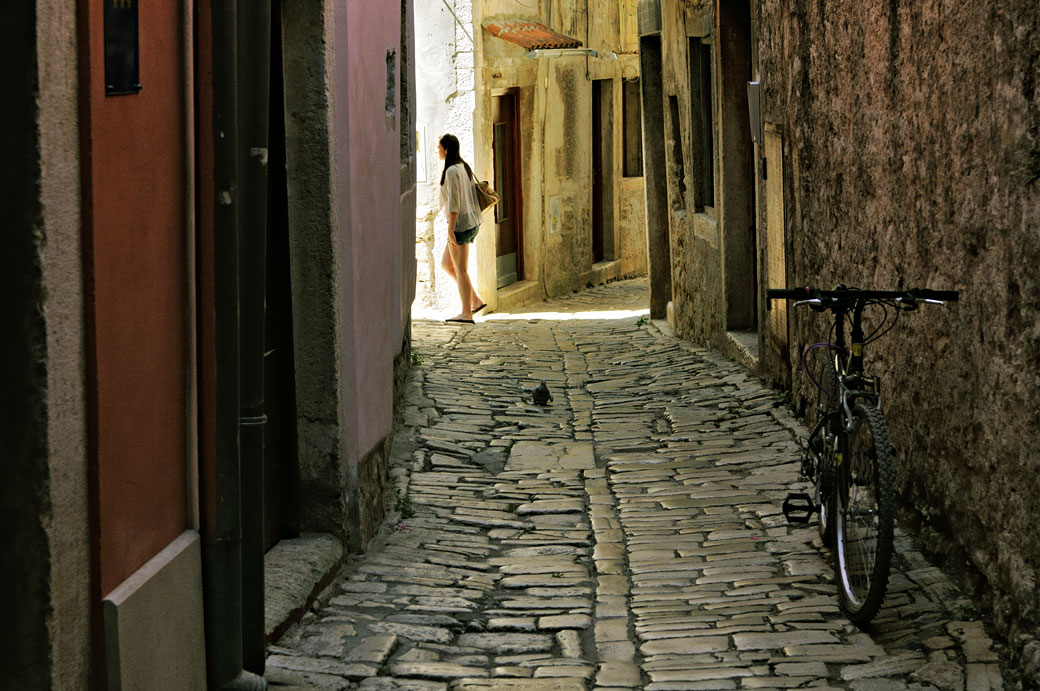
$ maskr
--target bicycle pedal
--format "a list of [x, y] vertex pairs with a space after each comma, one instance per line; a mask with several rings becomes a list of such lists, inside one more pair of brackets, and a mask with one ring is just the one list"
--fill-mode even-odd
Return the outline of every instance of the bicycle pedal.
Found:
[[788, 522], [794, 524], [805, 524], [809, 522], [812, 516], [816, 511], [816, 506], [810, 496], [805, 493], [791, 493], [785, 499], [783, 503], [783, 513]]

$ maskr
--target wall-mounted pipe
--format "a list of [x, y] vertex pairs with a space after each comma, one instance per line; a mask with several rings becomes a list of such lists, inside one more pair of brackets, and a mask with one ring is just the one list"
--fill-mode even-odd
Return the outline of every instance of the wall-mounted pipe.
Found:
[[187, 349], [188, 357], [185, 375], [186, 407], [187, 467], [188, 525], [198, 531], [201, 526], [199, 499], [199, 408], [198, 385], [199, 381], [198, 360], [198, 317], [197, 310], [198, 300], [196, 262], [196, 210], [195, 111], [194, 2], [185, 2], [182, 9], [183, 33], [184, 106], [185, 188], [184, 206], [185, 210], [186, 284], [186, 321], [188, 338]]
[[213, 301], [215, 380], [215, 456], [202, 488], [203, 566], [208, 686], [212, 689], [243, 691], [267, 689], [263, 678], [243, 670], [242, 609], [242, 527], [239, 440], [239, 255], [238, 244], [240, 192], [237, 188], [239, 139], [237, 130], [238, 88], [237, 0], [211, 0], [211, 14], [213, 190]]
[[239, 304], [240, 410], [239, 427], [242, 493], [243, 565], [243, 657], [245, 670], [263, 674], [266, 650], [264, 611], [264, 433], [266, 422], [264, 398], [265, 304], [268, 188], [267, 177], [270, 102], [271, 0], [238, 0], [238, 71], [237, 94], [239, 237]]

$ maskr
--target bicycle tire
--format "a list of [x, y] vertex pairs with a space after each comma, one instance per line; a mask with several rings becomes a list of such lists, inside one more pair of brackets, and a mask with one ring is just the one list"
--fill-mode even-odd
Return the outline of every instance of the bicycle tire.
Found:
[[[841, 608], [851, 621], [861, 626], [870, 622], [878, 612], [886, 593], [893, 551], [894, 495], [892, 476], [893, 452], [883, 415], [874, 405], [862, 402], [853, 407], [853, 426], [847, 434], [847, 456], [838, 468], [836, 491], [836, 552], [835, 567]], [[862, 441], [863, 434], [869, 434], [869, 446]]]
[[[816, 478], [818, 498], [817, 505], [818, 529], [822, 544], [828, 548], [834, 548], [836, 531], [835, 512], [835, 446], [826, 442], [831, 425], [828, 421], [820, 432], [822, 436], [820, 443], [821, 452], [818, 457], [817, 474]], [[825, 390], [820, 392], [820, 411], [823, 416], [840, 416], [839, 386], [837, 374], [832, 360], [827, 360], [821, 379]]]

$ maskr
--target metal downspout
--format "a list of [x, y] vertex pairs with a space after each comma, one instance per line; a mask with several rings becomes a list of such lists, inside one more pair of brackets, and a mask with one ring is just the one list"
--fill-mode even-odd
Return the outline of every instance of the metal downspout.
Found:
[[199, 408], [198, 325], [197, 254], [196, 237], [197, 229], [196, 206], [196, 158], [195, 85], [194, 18], [195, 6], [193, 2], [184, 2], [182, 9], [184, 92], [185, 106], [184, 110], [185, 126], [184, 136], [185, 158], [185, 194], [186, 282], [187, 308], [185, 313], [188, 336], [187, 350], [188, 360], [185, 381], [187, 404], [186, 408], [187, 464], [188, 526], [197, 531], [201, 529], [199, 459]]
[[242, 573], [242, 528], [239, 441], [239, 340], [238, 233], [240, 192], [236, 189], [238, 156], [237, 115], [237, 0], [212, 0], [213, 178], [215, 192], [213, 244], [216, 383], [216, 464], [213, 496], [203, 503], [207, 513], [203, 518], [205, 552], [203, 565], [208, 686], [212, 689], [246, 691], [267, 689], [264, 678], [243, 670], [242, 610], [243, 604]]
[[264, 433], [266, 421], [264, 406], [265, 307], [268, 186], [267, 174], [270, 106], [271, 0], [236, 0], [238, 4], [238, 74], [237, 93], [239, 221], [239, 318], [240, 408], [239, 431], [241, 459], [243, 562], [243, 657], [245, 669], [258, 674], [264, 673], [266, 634], [264, 611]]

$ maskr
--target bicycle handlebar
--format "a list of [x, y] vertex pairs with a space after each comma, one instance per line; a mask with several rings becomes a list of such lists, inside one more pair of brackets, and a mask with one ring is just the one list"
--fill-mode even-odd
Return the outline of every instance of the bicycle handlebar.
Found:
[[808, 299], [814, 296], [812, 293], [813, 289], [810, 285], [801, 288], [783, 289], [767, 289], [767, 298], [771, 300], [780, 299]]
[[897, 291], [863, 290], [841, 288], [834, 290], [823, 290], [809, 286], [799, 288], [779, 289], [767, 289], [767, 296], [768, 300], [786, 299], [805, 300], [817, 298], [828, 299], [859, 300], [894, 300], [901, 299], [924, 300], [936, 300], [946, 302], [959, 301], [959, 292], [927, 289], [909, 289]]

